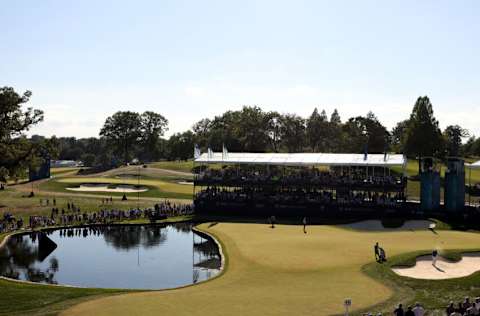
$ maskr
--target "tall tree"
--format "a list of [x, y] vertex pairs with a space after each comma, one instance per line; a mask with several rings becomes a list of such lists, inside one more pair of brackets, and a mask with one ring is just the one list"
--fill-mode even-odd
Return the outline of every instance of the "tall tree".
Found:
[[186, 160], [192, 158], [193, 154], [194, 142], [194, 135], [192, 131], [187, 131], [182, 133], [177, 133], [171, 136], [167, 142], [167, 146], [168, 158], [171, 160]]
[[0, 175], [0, 181], [5, 181], [9, 177], [14, 177], [25, 168], [29, 160], [34, 153], [36, 147], [23, 136], [24, 132], [29, 130], [30, 128], [43, 120], [43, 112], [40, 110], [29, 108], [23, 111], [22, 106], [27, 103], [32, 95], [30, 91], [26, 91], [23, 95], [18, 94], [12, 87], [1, 87], [0, 90]]
[[329, 125], [327, 116], [324, 110], [319, 114], [316, 107], [308, 119], [306, 125], [306, 133], [308, 141], [310, 147], [313, 152], [324, 151], [326, 150], [326, 146], [328, 139], [328, 131]]
[[410, 116], [405, 143], [405, 152], [411, 157], [418, 156], [420, 165], [420, 158], [427, 156], [433, 156], [438, 157], [442, 155], [443, 147], [443, 138], [437, 121], [434, 116], [433, 107], [428, 97], [424, 96], [417, 99]]
[[149, 111], [145, 111], [141, 116], [141, 133], [142, 143], [143, 147], [140, 153], [140, 158], [144, 160], [151, 161], [155, 159], [159, 158], [160, 153], [161, 149], [159, 145], [159, 140], [164, 134], [168, 129], [168, 121], [165, 117], [160, 114]]
[[350, 118], [345, 125], [344, 131], [347, 133], [347, 147], [353, 152], [362, 152], [366, 149], [371, 153], [379, 153], [384, 152], [387, 147], [388, 143], [389, 134], [387, 130], [379, 121], [375, 115], [371, 112], [369, 112], [366, 117], [359, 116], [354, 118]]
[[267, 133], [270, 141], [270, 145], [273, 152], [279, 152], [281, 148], [282, 138], [282, 115], [277, 112], [268, 112], [267, 115]]
[[458, 125], [451, 125], [445, 128], [444, 134], [446, 145], [447, 154], [450, 156], [459, 156], [461, 152], [462, 143], [462, 139], [469, 136], [468, 130], [464, 129]]
[[329, 151], [334, 152], [341, 152], [342, 150], [343, 139], [342, 128], [342, 124], [340, 116], [337, 109], [334, 109], [331, 115], [329, 124], [328, 133], [328, 147]]
[[117, 153], [123, 153], [123, 159], [125, 164], [129, 163], [132, 157], [131, 156], [132, 148], [137, 142], [141, 140], [141, 134], [142, 123], [140, 115], [138, 113], [127, 111], [124, 112], [120, 111], [107, 118], [100, 132], [100, 136], [105, 137], [110, 144], [113, 146]]
[[409, 120], [404, 120], [399, 122], [398, 122], [396, 126], [392, 129], [390, 140], [392, 147], [392, 149], [396, 152], [403, 152], [404, 150], [407, 132], [409, 124]]
[[287, 152], [298, 152], [303, 150], [305, 135], [305, 120], [299, 116], [294, 114], [285, 114], [280, 117], [280, 129], [281, 139], [282, 145], [286, 148]]

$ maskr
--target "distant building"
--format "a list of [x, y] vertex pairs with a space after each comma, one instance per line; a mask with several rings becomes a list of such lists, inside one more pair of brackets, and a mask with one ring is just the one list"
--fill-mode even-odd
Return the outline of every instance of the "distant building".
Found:
[[84, 163], [72, 160], [52, 160], [51, 162], [51, 166], [52, 168], [71, 167], [82, 167]]

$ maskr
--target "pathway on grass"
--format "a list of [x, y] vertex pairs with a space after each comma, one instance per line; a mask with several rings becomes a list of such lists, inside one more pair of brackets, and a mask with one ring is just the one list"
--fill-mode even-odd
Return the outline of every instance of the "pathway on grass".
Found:
[[200, 226], [218, 237], [223, 243], [228, 254], [228, 264], [225, 274], [208, 282], [180, 289], [123, 295], [99, 299], [80, 304], [64, 312], [63, 315], [261, 315], [326, 315], [343, 313], [343, 301], [347, 296], [353, 299], [353, 309], [358, 310], [386, 300], [394, 293], [384, 285], [370, 278], [361, 272], [362, 266], [373, 261], [373, 244], [378, 241], [386, 250], [390, 256], [413, 251], [432, 249], [441, 245], [443, 249], [473, 249], [480, 244], [480, 234], [449, 231], [442, 231], [437, 235], [427, 231], [361, 232], [329, 226], [313, 226], [307, 227], [308, 234], [304, 234], [301, 226], [279, 225], [273, 230], [266, 225], [254, 224], [221, 223], [209, 228], [205, 225]]

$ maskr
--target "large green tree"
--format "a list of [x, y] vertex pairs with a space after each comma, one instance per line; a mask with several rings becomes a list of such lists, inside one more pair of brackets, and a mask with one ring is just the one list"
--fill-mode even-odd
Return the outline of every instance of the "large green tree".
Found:
[[427, 156], [440, 157], [443, 153], [443, 139], [439, 124], [434, 115], [432, 104], [427, 96], [423, 96], [418, 98], [411, 113], [405, 139], [405, 151], [408, 156], [421, 158]]
[[371, 153], [382, 153], [388, 148], [389, 134], [387, 130], [372, 112], [370, 112], [364, 117], [360, 116], [349, 119], [344, 126], [344, 129], [346, 141], [345, 147], [351, 152], [362, 152], [366, 150]]
[[173, 134], [167, 142], [167, 156], [169, 160], [185, 160], [189, 159], [193, 157], [194, 139], [194, 135], [192, 131], [185, 131], [187, 132]]
[[22, 109], [23, 105], [27, 103], [32, 95], [30, 91], [27, 91], [21, 95], [15, 91], [12, 87], [1, 87], [0, 92], [0, 181], [5, 181], [10, 177], [14, 177], [25, 169], [35, 152], [35, 146], [23, 136], [24, 132], [28, 131], [30, 128], [43, 120], [43, 111], [31, 108]]
[[287, 152], [297, 152], [302, 151], [305, 143], [305, 120], [301, 117], [297, 115], [293, 114], [285, 114], [280, 117], [280, 121], [279, 126], [280, 126], [281, 142], [282, 146], [286, 149]]
[[309, 146], [313, 152], [317, 152], [328, 151], [327, 147], [329, 134], [329, 124], [327, 116], [324, 109], [320, 114], [316, 107], [306, 122], [306, 135], [308, 142]]
[[462, 143], [462, 139], [469, 136], [468, 130], [464, 129], [458, 125], [449, 125], [444, 131], [444, 135], [446, 144], [447, 155], [452, 156], [459, 156], [461, 153]]
[[116, 154], [123, 156], [123, 160], [125, 164], [129, 163], [132, 158], [131, 154], [133, 151], [133, 147], [141, 140], [142, 130], [142, 122], [141, 117], [137, 112], [124, 111], [120, 111], [107, 118], [100, 132], [100, 136], [105, 137], [106, 139], [114, 149]]
[[390, 139], [391, 145], [393, 150], [397, 152], [403, 152], [404, 150], [407, 133], [408, 128], [409, 124], [409, 119], [398, 122], [397, 124], [392, 130]]
[[145, 111], [141, 116], [141, 140], [143, 147], [140, 153], [140, 158], [147, 161], [152, 161], [156, 159], [160, 158], [161, 153], [161, 149], [159, 140], [164, 134], [168, 129], [168, 121], [165, 117], [160, 114], [150, 111]]

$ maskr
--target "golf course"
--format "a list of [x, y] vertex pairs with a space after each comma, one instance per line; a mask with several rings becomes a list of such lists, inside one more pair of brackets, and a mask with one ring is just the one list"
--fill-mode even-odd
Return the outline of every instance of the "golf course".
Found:
[[[455, 287], [451, 288], [452, 280], [435, 281], [417, 280], [396, 276], [390, 269], [390, 265], [406, 263], [420, 253], [427, 253], [435, 246], [447, 253], [452, 250], [474, 250], [480, 246], [480, 234], [474, 233], [442, 230], [435, 234], [428, 230], [375, 232], [359, 231], [325, 225], [308, 227], [305, 235], [299, 225], [278, 225], [273, 229], [265, 224], [219, 223], [215, 224], [203, 224], [198, 227], [212, 234], [221, 242], [226, 260], [225, 272], [215, 279], [198, 285], [172, 290], [111, 296], [82, 303], [65, 311], [62, 315], [152, 315], [165, 314], [188, 315], [194, 314], [231, 315], [268, 315], [315, 314], [320, 315], [343, 314], [343, 299], [351, 297], [354, 313], [370, 310], [387, 312], [393, 310], [394, 305], [400, 301], [405, 303], [420, 300], [429, 310], [440, 309], [452, 298], [478, 294], [480, 289], [470, 286], [480, 279], [479, 273], [455, 281]], [[377, 241], [386, 249], [391, 259], [385, 264], [374, 263], [373, 246]]]
[[[194, 314], [231, 315], [276, 315], [299, 314], [335, 315], [344, 313], [343, 301], [347, 298], [352, 298], [351, 316], [367, 312], [391, 312], [398, 303], [411, 304], [419, 300], [429, 311], [441, 311], [450, 300], [458, 300], [465, 296], [479, 296], [480, 273], [476, 272], [466, 277], [440, 280], [425, 280], [399, 276], [391, 268], [415, 266], [417, 256], [428, 255], [432, 249], [440, 249], [440, 255], [454, 262], [460, 261], [463, 252], [480, 250], [480, 234], [475, 231], [455, 231], [447, 224], [438, 221], [436, 232], [423, 227], [374, 230], [356, 229], [365, 225], [307, 225], [307, 234], [302, 233], [301, 218], [281, 221], [273, 229], [261, 218], [244, 218], [219, 220], [202, 217], [169, 218], [168, 221], [193, 220], [198, 223], [197, 228], [213, 236], [222, 247], [224, 266], [219, 276], [195, 285], [170, 290], [150, 291], [134, 291], [122, 289], [87, 289], [71, 287], [42, 285], [0, 280], [0, 286], [7, 295], [0, 296], [0, 315], [51, 315], [59, 313], [63, 315], [152, 315], [165, 314], [188, 315]], [[68, 203], [74, 203], [87, 213], [109, 208], [126, 210], [137, 207], [151, 207], [154, 203], [167, 199], [177, 203], [191, 203], [192, 193], [190, 163], [162, 162], [151, 164], [146, 168], [127, 166], [95, 174], [80, 175], [77, 168], [52, 168], [52, 178], [31, 183], [12, 184], [0, 193], [2, 209], [26, 219], [32, 214], [49, 214], [52, 205], [39, 204], [39, 200], [56, 199], [57, 207], [63, 207]], [[128, 201], [120, 201], [124, 192], [87, 192], [66, 190], [86, 183], [93, 184], [116, 184], [148, 187], [148, 191], [136, 193], [127, 192]], [[385, 249], [389, 260], [382, 264], [375, 262], [373, 247], [376, 241]], [[411, 176], [416, 172], [415, 162], [409, 162], [407, 170]], [[101, 200], [113, 197], [113, 205], [103, 205]], [[409, 181], [409, 191], [418, 188], [418, 182]], [[33, 187], [35, 198], [26, 197]], [[480, 174], [476, 171], [472, 175], [476, 182]], [[145, 220], [137, 220], [130, 223], [145, 224]], [[18, 304], [9, 304], [14, 299]]]

